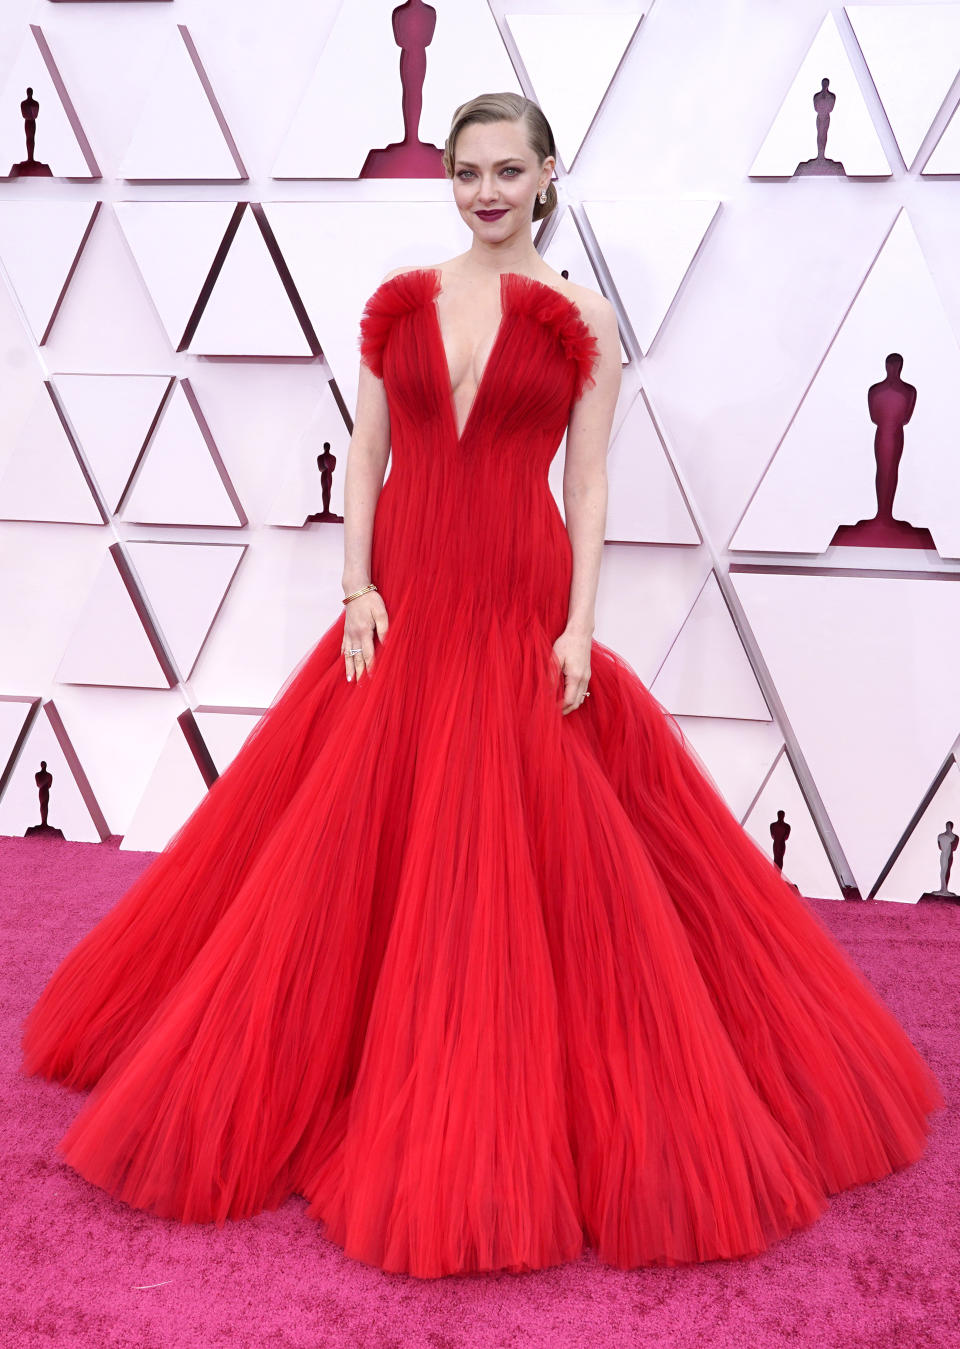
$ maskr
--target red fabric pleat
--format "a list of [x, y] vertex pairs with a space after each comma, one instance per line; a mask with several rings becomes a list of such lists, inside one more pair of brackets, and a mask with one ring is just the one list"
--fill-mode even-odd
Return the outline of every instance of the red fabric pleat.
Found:
[[515, 272], [502, 275], [502, 324], [463, 436], [456, 436], [436, 311], [439, 273], [418, 268], [383, 283], [367, 302], [360, 327], [361, 357], [384, 381], [391, 413], [392, 463], [375, 512], [372, 569], [391, 618], [371, 674], [347, 684], [341, 659], [342, 613], [294, 671], [235, 759], [128, 893], [61, 963], [28, 1018], [24, 1069], [93, 1090], [60, 1146], [74, 1170], [131, 1205], [191, 1223], [244, 1217], [302, 1193], [327, 1235], [360, 1261], [420, 1276], [544, 1267], [574, 1258], [587, 1244], [620, 1268], [752, 1255], [819, 1216], [829, 1194], [885, 1175], [918, 1159], [943, 1096], [935, 1076], [880, 998], [732, 815], [673, 721], [620, 655], [594, 641], [590, 699], [566, 717], [552, 644], [564, 627], [573, 555], [546, 477], [573, 403], [592, 380], [597, 342], [575, 306], [554, 288]]

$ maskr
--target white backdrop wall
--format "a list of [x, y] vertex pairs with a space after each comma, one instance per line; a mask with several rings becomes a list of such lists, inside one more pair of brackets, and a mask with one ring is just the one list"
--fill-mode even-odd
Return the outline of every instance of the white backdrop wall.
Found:
[[[535, 241], [550, 265], [607, 294], [619, 312], [625, 376], [610, 449], [610, 506], [596, 636], [624, 655], [681, 726], [735, 813], [766, 851], [778, 809], [792, 825], [784, 872], [805, 894], [913, 901], [939, 884], [938, 832], [960, 818], [955, 667], [960, 650], [960, 520], [956, 458], [960, 361], [960, 112], [960, 3], [843, 6], [660, 0], [644, 5], [435, 0], [419, 138], [441, 147], [453, 107], [482, 90], [516, 88], [541, 102], [557, 133], [559, 207]], [[305, 520], [322, 507], [316, 459], [326, 443], [337, 458], [330, 510], [342, 513], [342, 478], [355, 398], [361, 304], [390, 267], [440, 262], [470, 244], [444, 178], [360, 176], [368, 152], [402, 139], [398, 58], [386, 0], [10, 0], [0, 20], [0, 832], [19, 835], [39, 818], [34, 776], [43, 758], [54, 775], [49, 819], [73, 839], [123, 835], [124, 848], [162, 848], [341, 607], [342, 526]], [[906, 436], [894, 514], [930, 531], [934, 547], [835, 546], [834, 530], [875, 514], [873, 433], [865, 396], [895, 350], [919, 396]], [[817, 150], [812, 97], [827, 74], [836, 97], [825, 153], [846, 171], [833, 177], [794, 174]], [[51, 177], [8, 176], [26, 154], [20, 101], [29, 83], [40, 102], [35, 153]], [[550, 475], [560, 496], [562, 446]]]

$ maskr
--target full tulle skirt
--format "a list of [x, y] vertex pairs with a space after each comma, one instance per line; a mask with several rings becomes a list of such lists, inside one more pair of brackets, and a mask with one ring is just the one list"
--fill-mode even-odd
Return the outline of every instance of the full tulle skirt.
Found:
[[501, 1269], [519, 1272], [572, 1260], [587, 1246], [621, 1269], [747, 1256], [817, 1219], [831, 1193], [883, 1177], [919, 1158], [942, 1094], [931, 1070], [871, 986], [733, 816], [671, 719], [622, 656], [594, 641], [589, 701], [564, 717], [553, 642], [557, 633], [526, 609], [452, 607], [439, 615], [400, 600], [370, 672], [351, 684], [344, 677], [342, 615], [317, 643], [192, 815], [115, 907], [62, 962], [31, 1013], [24, 1038], [26, 1069], [91, 1091], [60, 1147], [72, 1169], [127, 1204], [188, 1223], [240, 1219], [301, 1194], [326, 1235], [359, 1261], [423, 1277]]

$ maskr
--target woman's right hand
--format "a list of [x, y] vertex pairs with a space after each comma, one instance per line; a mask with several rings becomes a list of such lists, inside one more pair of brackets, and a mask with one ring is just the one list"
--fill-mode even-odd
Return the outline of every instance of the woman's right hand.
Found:
[[[369, 591], [363, 595], [348, 602], [345, 607], [344, 634], [342, 652], [344, 656], [347, 682], [358, 676], [365, 670], [371, 671], [374, 661], [374, 633], [382, 643], [388, 629], [388, 618], [385, 605], [378, 591]], [[350, 654], [350, 648], [362, 648], [355, 656]]]

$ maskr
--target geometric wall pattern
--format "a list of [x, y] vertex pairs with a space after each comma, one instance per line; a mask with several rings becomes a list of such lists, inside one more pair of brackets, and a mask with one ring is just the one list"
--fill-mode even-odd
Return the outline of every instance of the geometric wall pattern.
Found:
[[[790, 827], [783, 872], [804, 894], [914, 902], [939, 886], [939, 833], [960, 815], [955, 666], [960, 655], [960, 489], [955, 469], [960, 379], [960, 258], [955, 247], [960, 171], [960, 4], [697, 6], [655, 3], [585, 14], [480, 0], [436, 0], [430, 38], [394, 28], [395, 0], [321, 6], [290, 0], [282, 14], [237, 0], [231, 25], [214, 23], [199, 0], [127, 5], [16, 2], [3, 18], [0, 115], [0, 339], [6, 378], [0, 418], [0, 832], [20, 834], [39, 818], [36, 777], [42, 759], [53, 776], [49, 819], [71, 839], [123, 836], [123, 848], [160, 849], [237, 751], [292, 670], [341, 611], [343, 478], [357, 388], [360, 307], [389, 268], [436, 263], [470, 244], [437, 161], [453, 107], [483, 89], [519, 89], [540, 102], [557, 132], [559, 208], [533, 238], [556, 271], [607, 294], [618, 312], [624, 375], [608, 456], [609, 506], [595, 635], [621, 653], [676, 720], [705, 770], [762, 849], [780, 811]], [[426, 43], [422, 98], [403, 100], [399, 44]], [[561, 512], [562, 445], [549, 476]], [[332, 471], [327, 519], [322, 512], [321, 465]]]
[[[960, 386], [960, 348], [907, 211], [902, 211], [830, 344], [731, 542], [736, 549], [820, 554], [829, 546], [839, 520], [856, 521], [876, 510], [876, 459], [870, 451], [877, 432], [865, 392], [884, 377], [887, 352], [903, 350], [903, 378], [923, 380], [923, 393], [910, 420], [898, 468], [897, 515], [924, 522], [941, 557], [960, 557], [960, 480], [954, 470], [957, 413], [956, 391]], [[821, 489], [829, 479], [829, 495]]]

